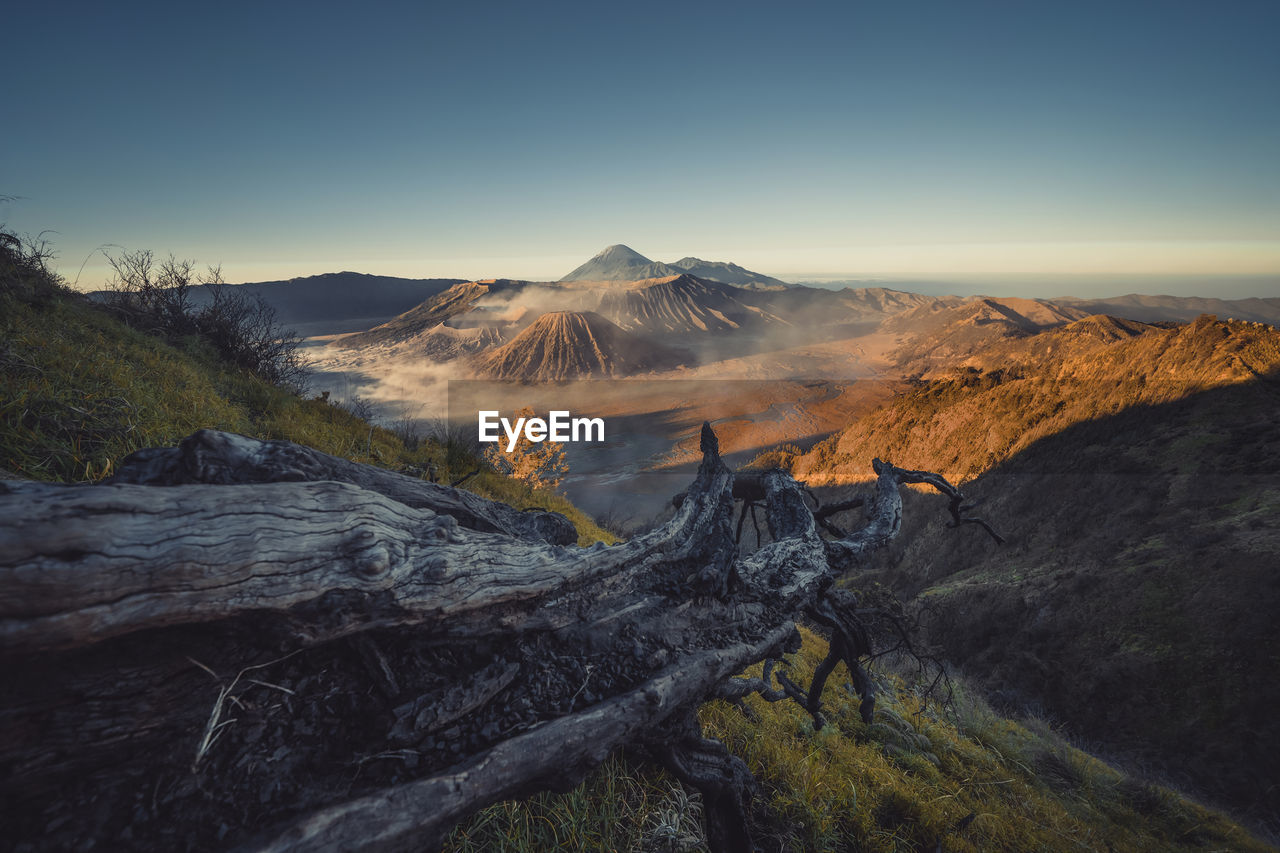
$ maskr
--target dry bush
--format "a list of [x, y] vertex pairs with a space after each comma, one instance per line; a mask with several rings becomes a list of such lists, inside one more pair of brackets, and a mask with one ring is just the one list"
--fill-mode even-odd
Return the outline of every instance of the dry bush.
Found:
[[[280, 326], [274, 309], [259, 296], [252, 297], [225, 283], [217, 266], [199, 274], [193, 261], [170, 257], [157, 261], [149, 249], [106, 255], [113, 271], [105, 304], [114, 315], [133, 327], [177, 344], [194, 339], [211, 347], [221, 359], [280, 386], [301, 390], [306, 372], [299, 350], [301, 340], [295, 333]], [[207, 288], [197, 300], [195, 287]]]

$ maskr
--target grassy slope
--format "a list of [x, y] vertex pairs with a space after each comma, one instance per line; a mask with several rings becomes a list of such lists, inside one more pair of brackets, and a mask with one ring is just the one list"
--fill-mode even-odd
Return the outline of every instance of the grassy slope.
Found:
[[879, 563], [882, 581], [930, 606], [934, 635], [952, 659], [1012, 705], [1032, 703], [1111, 752], [1127, 754], [1264, 822], [1280, 816], [1280, 793], [1274, 783], [1274, 756], [1280, 725], [1273, 708], [1280, 699], [1280, 576], [1276, 571], [1280, 542], [1280, 428], [1273, 414], [1280, 409], [1280, 389], [1273, 379], [1213, 389], [1173, 403], [1132, 409], [1049, 436], [966, 486], [968, 494], [984, 500], [981, 513], [998, 524], [1010, 544], [997, 549], [975, 530], [949, 531], [937, 522], [941, 512], [911, 506], [901, 540]]
[[[793, 702], [770, 704], [750, 697], [747, 712], [717, 701], [702, 708], [704, 730], [745, 760], [761, 782], [760, 809], [753, 815], [755, 838], [763, 851], [981, 851], [1117, 851], [1268, 850], [1227, 819], [1166, 790], [1128, 777], [1071, 746], [1042, 722], [1019, 724], [999, 716], [972, 695], [960, 695], [950, 710], [920, 698], [912, 687], [896, 677], [882, 677], [882, 700], [874, 723], [866, 727], [857, 713], [858, 700], [842, 686], [849, 679], [842, 665], [832, 678], [824, 700], [828, 726], [815, 732], [809, 717]], [[690, 803], [665, 776], [643, 773], [614, 758], [572, 793], [492, 806], [455, 830], [446, 851], [610, 850], [704, 850], [696, 829], [697, 801]], [[825, 652], [825, 642], [803, 630], [804, 645], [792, 662], [792, 674], [806, 681]]]
[[[1269, 535], [1277, 497], [1267, 476], [1210, 483], [1210, 470], [1229, 452], [1241, 466], [1259, 466], [1280, 438], [1266, 388], [1253, 377], [1280, 362], [1276, 331], [1242, 324], [1205, 323], [1173, 329], [1114, 323], [1104, 318], [988, 349], [972, 373], [918, 389], [861, 421], [809, 457], [807, 473], [860, 480], [875, 454], [964, 480], [1068, 428], [1076, 430], [1039, 457], [1040, 476], [1021, 470], [1007, 500], [991, 499], [982, 512], [1001, 520], [1013, 543], [997, 550], [978, 531], [945, 531], [930, 508], [914, 506], [887, 575], [907, 594], [939, 581], [927, 594], [943, 616], [941, 637], [958, 660], [1006, 666], [1010, 681], [1050, 687], [1068, 706], [1098, 712], [1097, 727], [1148, 744], [1147, 756], [1182, 751], [1209, 769], [1193, 781], [1230, 777], [1229, 761], [1252, 758], [1252, 771], [1234, 780], [1235, 793], [1260, 787], [1257, 771], [1265, 768], [1269, 691], [1245, 708], [1249, 680], [1276, 668], [1267, 606], [1250, 599], [1275, 587], [1270, 562], [1280, 543]], [[703, 709], [709, 732], [725, 740], [765, 780], [772, 814], [757, 830], [785, 849], [936, 849], [1054, 850], [1265, 849], [1220, 818], [1162, 789], [1122, 775], [1071, 747], [1043, 724], [1021, 725], [1001, 718], [970, 699], [955, 726], [932, 710], [917, 718], [920, 701], [899, 686], [885, 713], [867, 730], [849, 707], [839, 711], [845, 738], [814, 732], [797, 708], [755, 703], [756, 722], [721, 704]], [[626, 787], [627, 767], [616, 763], [567, 797], [495, 806], [455, 833], [455, 849], [637, 849], [681, 824], [667, 788]], [[1075, 481], [1075, 492], [1061, 484], [1063, 459], [1091, 474], [1120, 461], [1121, 479]], [[1218, 396], [1195, 396], [1183, 416], [1149, 408], [1215, 386]], [[1122, 554], [1147, 560], [1146, 568], [1112, 572], [1118, 537]], [[1154, 519], [1176, 532], [1165, 541], [1134, 532]], [[602, 809], [597, 803], [620, 789], [632, 792], [625, 806]], [[982, 592], [948, 599], [947, 583], [976, 585]], [[808, 636], [802, 672], [820, 650], [821, 640]], [[1240, 548], [1224, 544], [1223, 527], [1239, 532]], [[1154, 485], [1142, 477], [1154, 465], [1161, 479]], [[969, 812], [977, 814], [965, 831], [954, 829]], [[1098, 421], [1128, 406], [1127, 419]], [[1121, 461], [1110, 442], [1133, 448]], [[1197, 716], [1208, 710], [1208, 726], [1196, 732]]]
[[[182, 350], [129, 329], [78, 298], [60, 294], [39, 305], [0, 295], [0, 467], [27, 478], [57, 481], [97, 480], [109, 475], [122, 457], [142, 447], [171, 446], [198, 428], [211, 427], [267, 439], [287, 439], [360, 462], [398, 469], [436, 467], [439, 478], [447, 481], [470, 472], [477, 464], [473, 457], [428, 441], [411, 448], [394, 432], [373, 426], [326, 400], [303, 397], [225, 367], [193, 341]], [[579, 529], [581, 544], [614, 539], [562, 497], [539, 491], [486, 470], [465, 483], [469, 490], [519, 507], [538, 506], [566, 513]]]
[[941, 470], [983, 502], [979, 513], [996, 523], [1011, 542], [997, 549], [978, 530], [950, 531], [941, 526], [941, 512], [911, 507], [900, 539], [877, 562], [881, 578], [903, 596], [917, 596], [933, 612], [933, 635], [950, 657], [1011, 706], [1037, 706], [1110, 752], [1123, 753], [1267, 823], [1280, 814], [1272, 757], [1280, 731], [1271, 710], [1279, 699], [1280, 633], [1272, 615], [1280, 608], [1280, 579], [1274, 569], [1280, 546], [1280, 429], [1277, 425], [1280, 334], [1272, 327], [1208, 321], [1167, 329], [1093, 318], [1072, 327], [989, 348], [970, 361], [976, 369], [902, 395], [807, 456], [785, 460], [810, 483], [864, 480], [865, 460], [878, 455], [908, 467]]

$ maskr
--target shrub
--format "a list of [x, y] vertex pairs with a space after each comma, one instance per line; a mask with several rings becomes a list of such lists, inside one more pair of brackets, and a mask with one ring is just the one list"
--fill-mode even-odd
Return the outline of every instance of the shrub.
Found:
[[[512, 450], [507, 452], [500, 441], [485, 451], [484, 458], [499, 472], [526, 483], [535, 488], [553, 490], [559, 486], [568, 469], [563, 445], [553, 441], [532, 442], [522, 430]], [[526, 407], [517, 414], [522, 418], [531, 418], [535, 415], [532, 408]]]
[[197, 273], [194, 262], [170, 256], [158, 263], [149, 249], [106, 255], [114, 271], [105, 304], [112, 313], [129, 325], [179, 346], [193, 339], [211, 347], [224, 361], [252, 372], [269, 382], [301, 391], [306, 371], [298, 349], [302, 340], [294, 333], [281, 327], [273, 308], [258, 296], [251, 297], [224, 282], [218, 267], [209, 267], [206, 273]]
[[65, 289], [63, 280], [47, 265], [55, 256], [48, 242], [41, 236], [20, 238], [0, 224], [0, 295], [12, 296], [25, 303], [45, 303], [57, 293]]

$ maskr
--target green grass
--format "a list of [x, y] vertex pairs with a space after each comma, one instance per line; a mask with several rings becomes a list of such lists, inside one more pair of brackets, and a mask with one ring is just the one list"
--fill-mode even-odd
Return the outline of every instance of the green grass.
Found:
[[[196, 340], [176, 347], [124, 326], [82, 298], [59, 293], [36, 304], [0, 292], [0, 468], [30, 479], [63, 482], [96, 481], [110, 475], [125, 456], [140, 448], [172, 446], [199, 428], [215, 428], [264, 439], [285, 439], [352, 460], [398, 470], [436, 470], [438, 478], [446, 483], [473, 471], [478, 463], [475, 457], [432, 441], [407, 443], [394, 431], [374, 426], [326, 399], [302, 396], [226, 365]], [[469, 490], [520, 508], [539, 507], [564, 513], [578, 526], [581, 544], [616, 540], [562, 496], [533, 488], [490, 471], [483, 471], [463, 484]]]
[[[767, 703], [755, 696], [746, 701], [748, 712], [718, 700], [702, 707], [700, 717], [707, 735], [721, 740], [748, 765], [761, 783], [763, 813], [755, 815], [754, 837], [759, 849], [770, 851], [1084, 851], [1264, 851], [1270, 849], [1223, 816], [1163, 788], [1126, 775], [1071, 745], [1043, 721], [1003, 719], [959, 682], [950, 708], [920, 696], [913, 686], [895, 675], [877, 675], [882, 690], [873, 724], [862, 723], [856, 698], [843, 686], [849, 677], [841, 664], [829, 682], [824, 698], [825, 728], [815, 731], [810, 717], [793, 702]], [[612, 759], [573, 792], [490, 806], [456, 829], [446, 851], [497, 850], [706, 850], [702, 838], [663, 848], [658, 828], [670, 822], [675, 786], [665, 775]], [[823, 639], [802, 628], [803, 649], [791, 658], [790, 674], [804, 684], [827, 650]]]
[[[824, 698], [829, 725], [815, 732], [807, 715], [792, 702], [769, 704], [755, 697], [747, 701], [756, 720], [721, 702], [703, 707], [705, 729], [743, 757], [765, 785], [771, 806], [789, 830], [775, 841], [790, 850], [935, 850], [940, 841], [943, 850], [1267, 850], [1226, 818], [1163, 789], [1134, 780], [1074, 747], [1040, 721], [1018, 722], [1001, 718], [960, 683], [953, 709], [923, 698], [898, 677], [882, 676], [882, 691], [874, 722], [866, 727], [858, 716], [857, 699], [841, 686], [848, 678], [842, 666], [831, 679]], [[824, 640], [803, 630], [804, 644], [791, 669], [805, 681], [827, 650]]]

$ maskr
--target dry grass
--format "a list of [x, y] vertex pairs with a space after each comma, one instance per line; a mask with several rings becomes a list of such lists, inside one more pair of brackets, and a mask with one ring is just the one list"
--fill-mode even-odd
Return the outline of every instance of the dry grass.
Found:
[[[227, 365], [198, 343], [181, 350], [120, 324], [79, 297], [58, 293], [42, 304], [27, 303], [0, 293], [0, 466], [22, 477], [48, 481], [97, 481], [110, 475], [123, 457], [140, 448], [171, 446], [199, 428], [216, 428], [265, 439], [287, 439], [341, 457], [393, 469], [437, 473], [437, 480], [448, 483], [475, 469], [479, 461], [473, 454], [432, 441], [409, 441], [324, 398], [306, 398]], [[582, 544], [617, 541], [560, 495], [534, 489], [487, 470], [463, 484], [469, 490], [520, 508], [541, 507], [566, 514], [577, 526]]]
[[[193, 773], [197, 771], [200, 764], [226, 727], [236, 723], [236, 718], [222, 719], [228, 703], [239, 705], [238, 696], [233, 692], [247, 673], [263, 669], [286, 660], [298, 652], [294, 652], [268, 662], [243, 668], [224, 686], [221, 677], [209, 667], [193, 658], [187, 658], [190, 662], [211, 675], [219, 682], [218, 694], [207, 721], [197, 748], [191, 767]], [[286, 687], [257, 679], [244, 679], [250, 684], [275, 690], [290, 695], [294, 695], [294, 691]]]
[[[917, 687], [893, 676], [878, 675], [883, 690], [874, 723], [863, 725], [842, 666], [829, 682], [824, 701], [828, 726], [816, 732], [808, 715], [792, 702], [769, 703], [748, 698], [748, 714], [726, 703], [713, 702], [700, 709], [704, 729], [745, 760], [763, 785], [762, 810], [755, 815], [754, 835], [759, 849], [773, 851], [1099, 851], [1269, 851], [1230, 820], [1164, 789], [1127, 776], [1072, 746], [1043, 722], [1005, 720], [958, 681], [953, 704], [948, 710], [918, 696]], [[694, 808], [676, 808], [675, 784], [656, 770], [636, 768], [614, 758], [571, 793], [491, 806], [457, 829], [445, 849], [463, 851], [703, 849]], [[827, 649], [822, 639], [803, 629], [804, 644], [789, 666], [793, 676], [806, 680]]]

